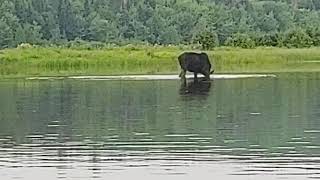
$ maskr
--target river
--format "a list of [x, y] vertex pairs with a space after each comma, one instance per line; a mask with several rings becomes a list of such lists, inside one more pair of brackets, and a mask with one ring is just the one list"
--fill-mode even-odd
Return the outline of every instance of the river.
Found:
[[0, 79], [0, 180], [19, 179], [33, 180], [38, 179], [52, 180], [57, 179], [173, 179], [213, 179], [297, 179], [320, 178], [320, 73], [281, 73], [271, 77], [225, 78], [215, 79], [210, 82], [194, 82], [190, 80], [185, 84], [173, 79], [152, 80], [82, 79]]

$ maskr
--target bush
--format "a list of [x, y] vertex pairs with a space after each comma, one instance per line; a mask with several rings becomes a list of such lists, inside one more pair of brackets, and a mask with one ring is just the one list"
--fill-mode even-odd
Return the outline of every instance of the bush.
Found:
[[282, 45], [290, 48], [291, 47], [299, 48], [308, 47], [312, 46], [313, 43], [311, 37], [307, 34], [305, 30], [299, 29], [292, 29], [294, 30], [290, 30], [284, 33], [282, 36], [281, 42], [278, 43], [282, 44]]
[[319, 27], [317, 28], [310, 28], [306, 30], [306, 32], [309, 36], [311, 39], [313, 45], [316, 46], [320, 46], [320, 29]]
[[218, 36], [215, 32], [211, 32], [205, 31], [207, 32], [203, 32], [195, 36], [197, 37], [194, 38], [194, 42], [197, 43], [201, 44], [202, 49], [206, 50], [213, 49], [213, 48], [218, 46], [219, 44]]
[[278, 46], [279, 44], [279, 34], [275, 33], [273, 34], [268, 34], [258, 35], [254, 37], [255, 45], [258, 46]]
[[250, 35], [240, 33], [236, 33], [238, 34], [235, 34], [230, 38], [227, 39], [225, 44], [228, 46], [238, 47], [245, 48], [254, 48], [255, 46], [255, 42], [248, 36]]

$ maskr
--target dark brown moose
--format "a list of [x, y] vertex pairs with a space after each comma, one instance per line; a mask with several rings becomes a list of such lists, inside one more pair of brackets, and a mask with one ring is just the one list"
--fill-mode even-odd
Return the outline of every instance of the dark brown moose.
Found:
[[183, 52], [185, 53], [182, 54], [178, 57], [179, 63], [181, 67], [181, 72], [179, 76], [180, 77], [185, 80], [185, 76], [187, 71], [195, 73], [194, 74], [194, 80], [197, 80], [197, 74], [199, 73], [204, 75], [206, 80], [210, 80], [210, 73], [211, 75], [214, 71], [215, 70], [210, 71], [211, 69], [211, 63], [210, 63], [208, 55], [205, 53]]

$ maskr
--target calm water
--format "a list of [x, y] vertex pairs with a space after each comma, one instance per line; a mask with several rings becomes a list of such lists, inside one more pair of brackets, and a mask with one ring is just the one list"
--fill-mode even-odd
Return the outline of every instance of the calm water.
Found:
[[320, 74], [281, 74], [275, 78], [218, 79], [210, 83], [189, 83], [184, 87], [178, 80], [146, 81], [100, 81], [78, 80], [0, 80], [0, 180], [15, 179], [25, 179], [32, 180], [45, 178], [46, 180], [57, 179], [149, 179], [193, 179], [197, 178], [206, 179], [218, 178], [235, 179], [297, 179], [320, 178]]

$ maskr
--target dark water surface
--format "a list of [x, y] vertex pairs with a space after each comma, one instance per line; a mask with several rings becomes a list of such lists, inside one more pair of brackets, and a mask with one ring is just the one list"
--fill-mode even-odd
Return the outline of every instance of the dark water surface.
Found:
[[219, 79], [209, 83], [189, 83], [184, 86], [177, 80], [145, 81], [42, 80], [0, 80], [0, 179], [32, 179], [148, 179], [152, 178], [161, 179], [223, 179], [297, 179], [320, 178], [320, 74], [309, 74], [281, 74], [274, 78]]

